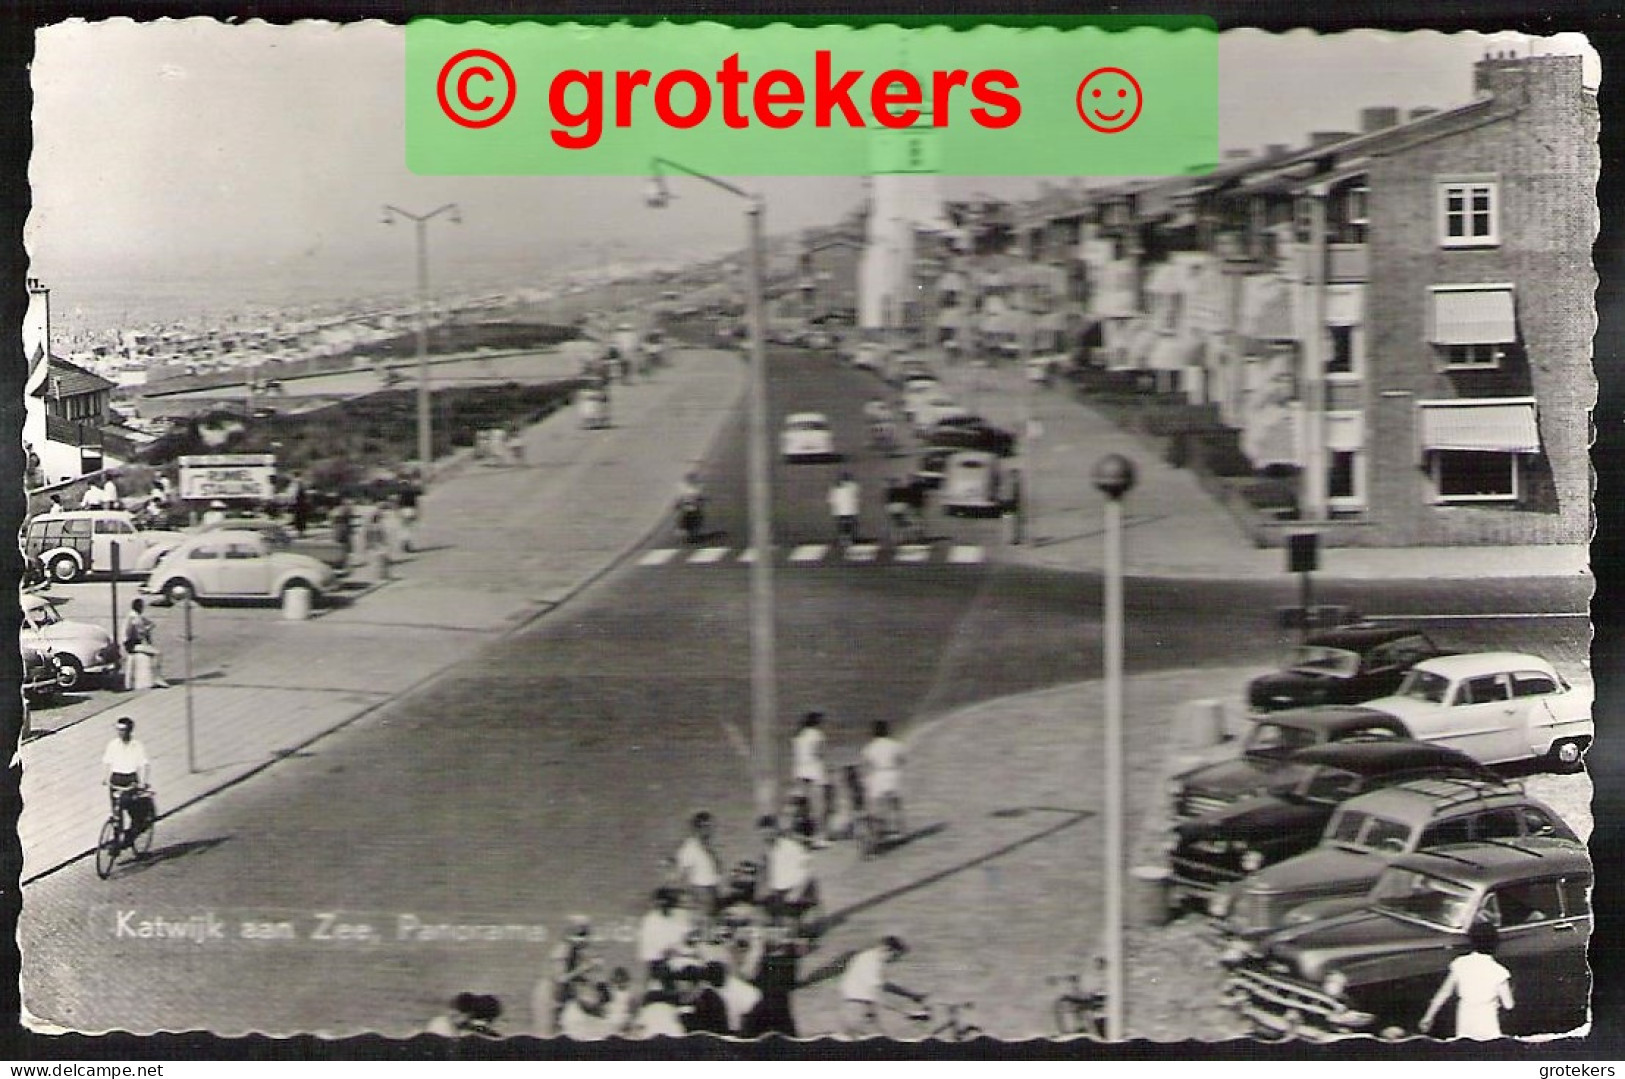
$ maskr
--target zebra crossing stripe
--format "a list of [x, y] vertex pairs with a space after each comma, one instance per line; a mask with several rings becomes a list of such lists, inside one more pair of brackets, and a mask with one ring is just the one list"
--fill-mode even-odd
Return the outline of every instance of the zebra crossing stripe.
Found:
[[711, 547], [698, 550], [687, 560], [689, 564], [707, 564], [719, 562], [732, 550], [728, 547]]
[[828, 549], [826, 545], [803, 545], [795, 548], [788, 557], [791, 562], [812, 562], [820, 560]]
[[675, 557], [679, 551], [675, 549], [668, 548], [664, 549], [656, 549], [649, 551], [643, 555], [638, 564], [647, 567], [664, 565]]
[[928, 561], [931, 554], [931, 546], [923, 544], [906, 545], [895, 548], [894, 561], [909, 563], [919, 563]]
[[854, 562], [874, 562], [879, 547], [875, 545], [853, 545], [846, 550], [846, 560]]
[[949, 563], [960, 564], [980, 563], [983, 559], [983, 549], [979, 546], [963, 546], [957, 545], [950, 548], [947, 559]]

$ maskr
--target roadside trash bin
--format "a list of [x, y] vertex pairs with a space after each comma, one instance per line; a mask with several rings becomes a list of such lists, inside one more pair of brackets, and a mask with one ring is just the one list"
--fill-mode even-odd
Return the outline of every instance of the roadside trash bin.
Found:
[[1168, 898], [1168, 881], [1172, 872], [1165, 866], [1135, 866], [1129, 871], [1132, 879], [1132, 909], [1138, 912], [1140, 924], [1153, 927], [1167, 925], [1171, 914]]
[[312, 602], [312, 591], [304, 587], [293, 587], [283, 590], [282, 616], [285, 621], [304, 621], [310, 617]]
[[152, 656], [146, 652], [131, 652], [127, 657], [129, 689], [137, 691], [153, 689], [155, 682]]
[[1190, 701], [1187, 719], [1190, 749], [1203, 749], [1219, 745], [1228, 740], [1227, 718], [1224, 702], [1214, 699]]

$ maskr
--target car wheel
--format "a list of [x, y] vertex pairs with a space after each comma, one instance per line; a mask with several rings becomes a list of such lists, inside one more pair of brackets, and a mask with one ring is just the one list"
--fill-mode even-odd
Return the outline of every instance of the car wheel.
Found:
[[1570, 774], [1582, 771], [1584, 764], [1585, 743], [1578, 739], [1564, 739], [1554, 744], [1549, 751], [1549, 766], [1552, 771], [1562, 774]]
[[54, 580], [61, 583], [71, 583], [80, 578], [82, 572], [79, 561], [71, 555], [61, 554], [52, 559], [49, 565], [50, 574]]
[[58, 687], [64, 692], [72, 692], [84, 685], [85, 677], [83, 666], [77, 658], [71, 655], [63, 654], [58, 657]]
[[179, 604], [195, 598], [195, 591], [188, 581], [177, 579], [169, 582], [164, 586], [163, 593], [171, 603]]

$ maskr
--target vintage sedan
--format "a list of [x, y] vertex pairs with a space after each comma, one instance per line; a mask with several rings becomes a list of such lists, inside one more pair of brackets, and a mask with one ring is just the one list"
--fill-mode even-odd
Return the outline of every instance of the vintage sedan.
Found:
[[[1262, 1035], [1324, 1041], [1353, 1034], [1371, 1034], [1394, 1038], [1417, 1032], [1420, 1019], [1453, 959], [1468, 951], [1468, 929], [1479, 920], [1497, 926], [1501, 938], [1496, 958], [1510, 971], [1516, 1006], [1502, 1015], [1502, 1029], [1509, 1036], [1567, 1033], [1586, 1022], [1589, 992], [1587, 948], [1593, 924], [1589, 893], [1594, 873], [1584, 845], [1565, 838], [1533, 837], [1501, 841], [1469, 843], [1401, 857], [1386, 869], [1358, 906], [1330, 917], [1286, 928], [1251, 941], [1233, 941], [1223, 957], [1230, 972], [1222, 999]], [[1444, 1038], [1453, 1034], [1454, 1007], [1442, 1009], [1431, 1032]]]
[[1256, 678], [1248, 686], [1248, 703], [1256, 712], [1328, 704], [1355, 704], [1391, 694], [1398, 689], [1405, 673], [1418, 662], [1444, 654], [1425, 633], [1411, 627], [1366, 623], [1357, 623], [1313, 635], [1294, 649], [1282, 670]]
[[944, 513], [951, 515], [976, 515], [995, 514], [1003, 511], [1005, 481], [998, 457], [992, 453], [962, 449], [953, 453], [946, 461], [940, 488], [939, 503]]
[[22, 674], [22, 691], [26, 703], [47, 703], [55, 697], [60, 689], [60, 669], [53, 655], [45, 649], [24, 642], [21, 646]]
[[781, 455], [786, 462], [833, 459], [836, 454], [834, 439], [827, 417], [821, 413], [806, 412], [792, 414], [786, 417], [781, 437]]
[[1486, 652], [1441, 657], [1420, 662], [1407, 673], [1395, 695], [1369, 701], [1367, 707], [1396, 716], [1416, 738], [1452, 746], [1489, 765], [1540, 758], [1556, 771], [1575, 771], [1583, 766], [1583, 754], [1593, 739], [1592, 689], [1572, 687], [1541, 657], [1522, 653]]
[[1403, 723], [1388, 714], [1357, 707], [1290, 710], [1253, 718], [1253, 728], [1247, 733], [1236, 756], [1198, 766], [1173, 777], [1170, 783], [1173, 817], [1183, 820], [1200, 816], [1269, 788], [1294, 752], [1314, 745], [1356, 739], [1388, 739], [1408, 737]]
[[[289, 527], [273, 518], [261, 516], [236, 517], [229, 517], [217, 524], [201, 525], [188, 534], [195, 535], [226, 529], [253, 531], [262, 534], [273, 549], [308, 555], [342, 572], [347, 563], [348, 550], [334, 539], [315, 536], [299, 536]], [[148, 575], [159, 561], [185, 539], [186, 534], [177, 535], [171, 540], [153, 545], [141, 558], [137, 568]]]
[[929, 429], [923, 437], [927, 444], [952, 448], [984, 451], [1003, 457], [1013, 456], [1016, 451], [1016, 436], [1011, 432], [993, 425], [980, 416], [967, 415], [947, 417]]
[[120, 652], [111, 634], [99, 625], [65, 619], [51, 600], [39, 594], [23, 594], [20, 599], [22, 617], [20, 636], [22, 646], [35, 648], [52, 656], [59, 670], [58, 682], [61, 689], [69, 692], [84, 688], [90, 680], [116, 674], [120, 669]]
[[305, 587], [318, 599], [334, 587], [337, 576], [332, 567], [307, 555], [275, 550], [259, 532], [246, 530], [220, 529], [191, 537], [171, 551], [150, 573], [141, 591], [176, 602], [192, 597], [199, 600], [226, 599], [281, 599], [289, 589]]
[[1337, 808], [1315, 849], [1266, 867], [1212, 895], [1209, 912], [1223, 919], [1223, 929], [1238, 936], [1254, 935], [1327, 913], [1319, 904], [1329, 900], [1356, 900], [1367, 893], [1385, 868], [1403, 855], [1468, 842], [1512, 840], [1534, 835], [1576, 839], [1575, 834], [1556, 812], [1511, 781], [1442, 776], [1409, 781], [1353, 798]]
[[1407, 739], [1330, 742], [1293, 752], [1265, 792], [1176, 825], [1169, 836], [1170, 902], [1177, 906], [1193, 900], [1205, 904], [1214, 891], [1261, 869], [1315, 848], [1339, 805], [1362, 794], [1418, 778], [1439, 775], [1477, 776], [1494, 782], [1495, 776], [1468, 756], [1446, 747]]

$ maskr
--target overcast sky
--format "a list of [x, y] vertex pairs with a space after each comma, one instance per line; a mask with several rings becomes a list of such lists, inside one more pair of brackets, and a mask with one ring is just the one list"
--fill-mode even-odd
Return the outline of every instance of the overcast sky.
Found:
[[[453, 200], [463, 208], [464, 225], [436, 227], [433, 250], [437, 276], [600, 261], [606, 252], [628, 258], [737, 245], [742, 227], [736, 203], [693, 185], [663, 214], [646, 210], [637, 178], [421, 177], [405, 168], [402, 141], [403, 29], [385, 24], [222, 26], [209, 20], [66, 22], [39, 32], [33, 73], [35, 150], [31, 165], [34, 209], [26, 230], [35, 273], [57, 286], [118, 276], [220, 282], [306, 276], [321, 280], [365, 280], [367, 292], [399, 275], [402, 289], [411, 287], [410, 229], [377, 224], [384, 201], [422, 211]], [[1528, 39], [1365, 32], [1327, 37], [1236, 32], [1221, 38], [1221, 144], [1227, 148], [1303, 142], [1309, 130], [1353, 128], [1363, 105], [1447, 106], [1471, 100], [1471, 64], [1489, 47], [1529, 49]], [[857, 178], [778, 178], [754, 182], [768, 196], [770, 228], [781, 231], [833, 220], [860, 196]], [[945, 178], [947, 193], [1026, 193], [1033, 180]], [[1584, 41], [1572, 35], [1535, 42], [1535, 51], [1583, 51]], [[1587, 74], [1593, 85], [1599, 76], [1592, 53]]]

